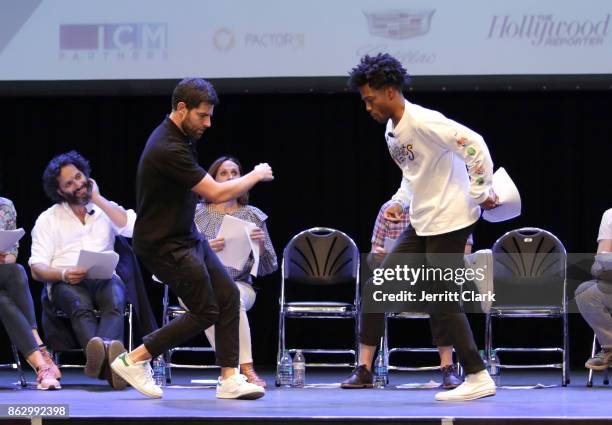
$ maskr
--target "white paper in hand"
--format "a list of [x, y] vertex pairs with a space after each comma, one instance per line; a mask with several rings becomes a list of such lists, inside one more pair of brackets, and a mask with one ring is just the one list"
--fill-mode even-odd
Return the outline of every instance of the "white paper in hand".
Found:
[[225, 242], [225, 246], [223, 250], [217, 253], [218, 259], [227, 267], [231, 267], [238, 270], [242, 269], [248, 258], [252, 248], [249, 236], [249, 232], [244, 231], [253, 224], [229, 215], [225, 215], [221, 224], [219, 232], [217, 237], [223, 237]]
[[521, 214], [521, 200], [520, 195], [516, 186], [508, 174], [502, 166], [494, 173], [492, 183], [493, 189], [499, 198], [500, 206], [483, 212], [483, 218], [490, 222], [498, 222], [508, 220], [516, 217]]
[[80, 250], [79, 257], [76, 266], [87, 270], [86, 279], [110, 279], [114, 273], [114, 272], [119, 260], [119, 255], [114, 251], [92, 252], [94, 251]]
[[0, 252], [7, 252], [11, 250], [20, 239], [24, 236], [25, 232], [23, 228], [21, 228], [14, 230], [0, 230]]
[[260, 245], [258, 241], [254, 241], [250, 238], [250, 234], [257, 226], [253, 223], [249, 223], [249, 226], [245, 228], [246, 233], [250, 243], [253, 255], [254, 261], [253, 265], [251, 269], [250, 274], [255, 277], [257, 276], [259, 263], [260, 253]]

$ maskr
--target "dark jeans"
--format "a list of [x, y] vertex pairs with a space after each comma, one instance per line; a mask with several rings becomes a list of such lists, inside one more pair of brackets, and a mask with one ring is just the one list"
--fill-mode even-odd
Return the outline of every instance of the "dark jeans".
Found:
[[[55, 308], [59, 309], [70, 317], [71, 325], [74, 333], [80, 346], [85, 348], [89, 340], [96, 336], [106, 339], [123, 341], [124, 325], [124, 315], [126, 302], [125, 283], [115, 274], [111, 279], [101, 280], [85, 279], [75, 286], [64, 282], [56, 282], [51, 285], [51, 300]], [[99, 322], [95, 315], [96, 308], [100, 314]]]
[[175, 295], [181, 298], [188, 310], [184, 315], [177, 317], [165, 326], [143, 338], [144, 345], [152, 356], [157, 356], [191, 338], [201, 333], [211, 325], [215, 325], [215, 340], [217, 364], [222, 367], [237, 367], [239, 358], [239, 320], [240, 294], [236, 285], [227, 273], [224, 267], [205, 240], [201, 240], [192, 248], [179, 248], [163, 256], [156, 252], [139, 250], [137, 246], [135, 250], [145, 265], [155, 276], [168, 285]]
[[[430, 314], [430, 324], [434, 345], [439, 346], [454, 346], [466, 374], [478, 372], [486, 368], [480, 356], [467, 318], [458, 303], [444, 302], [431, 302], [422, 305], [422, 310]], [[414, 254], [415, 263], [408, 266], [417, 268], [424, 264], [448, 267], [463, 267], [464, 262], [463, 258], [464, 248], [468, 235], [472, 232], [474, 224], [463, 229], [444, 234], [432, 236], [418, 236], [412, 226], [408, 227], [399, 237], [393, 250], [381, 265], [382, 269], [394, 266], [389, 259], [395, 254]], [[367, 345], [377, 346], [384, 331], [384, 313], [361, 313], [360, 318], [360, 342]], [[432, 292], [456, 289], [441, 283], [437, 285], [421, 286], [424, 290]], [[436, 257], [436, 254], [447, 254], [443, 256]], [[447, 256], [456, 252], [456, 256]], [[445, 263], [440, 265], [438, 261]]]
[[12, 343], [16, 345], [18, 349], [26, 358], [35, 351], [38, 350], [38, 345], [32, 333], [32, 329], [37, 329], [37, 325], [32, 297], [29, 288], [27, 275], [23, 267], [18, 264], [2, 264], [0, 267], [0, 318]]

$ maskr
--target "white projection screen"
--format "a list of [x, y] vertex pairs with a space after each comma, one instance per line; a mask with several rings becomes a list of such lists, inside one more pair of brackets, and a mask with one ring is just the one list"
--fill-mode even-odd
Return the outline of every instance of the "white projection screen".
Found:
[[47, 87], [55, 82], [144, 81], [176, 80], [184, 76], [197, 76], [252, 85], [257, 80], [272, 86], [287, 81], [305, 81], [315, 88], [319, 82], [342, 81], [363, 54], [388, 52], [400, 59], [417, 82], [430, 79], [447, 84], [457, 81], [510, 81], [522, 78], [535, 81], [560, 79], [569, 82], [595, 80], [609, 82], [612, 71], [612, 1], [608, 0], [444, 0], [179, 0], [0, 0], [0, 85], [4, 92], [28, 82], [35, 83], [33, 87]]

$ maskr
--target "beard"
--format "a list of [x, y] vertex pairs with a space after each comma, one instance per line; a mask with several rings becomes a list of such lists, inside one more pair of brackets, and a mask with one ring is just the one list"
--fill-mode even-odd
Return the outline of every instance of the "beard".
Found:
[[203, 133], [204, 132], [198, 132], [198, 129], [190, 124], [187, 120], [184, 120], [181, 125], [181, 127], [184, 133], [189, 137], [194, 140], [198, 140], [202, 137]]
[[[62, 192], [62, 196], [68, 204], [72, 205], [83, 206], [87, 204], [91, 201], [92, 191], [92, 182], [88, 179], [86, 183], [85, 183], [79, 188], [70, 193]], [[85, 187], [85, 191], [81, 190]]]

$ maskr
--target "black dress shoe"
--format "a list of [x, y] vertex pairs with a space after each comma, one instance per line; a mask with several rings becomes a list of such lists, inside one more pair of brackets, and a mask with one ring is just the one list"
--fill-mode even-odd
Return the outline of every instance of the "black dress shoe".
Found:
[[441, 368], [442, 377], [442, 381], [441, 388], [448, 389], [453, 389], [459, 386], [463, 382], [463, 378], [458, 374], [455, 365], [450, 365]]
[[373, 376], [371, 372], [367, 370], [366, 365], [360, 365], [352, 371], [351, 375], [347, 379], [341, 383], [341, 388], [350, 389], [373, 388]]

